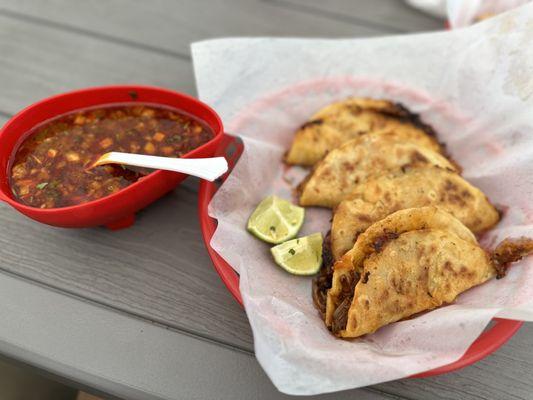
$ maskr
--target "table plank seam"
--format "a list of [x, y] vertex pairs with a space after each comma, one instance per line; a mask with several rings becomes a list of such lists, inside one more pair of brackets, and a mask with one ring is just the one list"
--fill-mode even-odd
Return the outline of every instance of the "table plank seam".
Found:
[[[0, 266], [0, 272], [13, 277], [39, 286], [84, 302], [108, 309], [123, 315], [135, 318], [192, 338], [206, 342], [211, 343], [229, 350], [238, 352], [251, 357], [255, 357], [254, 352], [244, 347], [229, 343], [219, 339], [211, 337], [210, 335], [201, 334], [185, 328], [175, 325], [173, 326], [161, 323], [156, 320], [150, 319], [132, 312], [127, 312], [109, 305], [105, 303], [94, 300], [81, 297], [75, 293], [72, 293], [66, 290], [58, 288], [33, 278], [29, 278], [23, 275], [7, 270]], [[361, 390], [367, 391], [383, 395], [395, 400], [417, 400], [401, 396], [373, 387], [362, 387]]]
[[[463, 396], [474, 395], [476, 399], [485, 400], [489, 400], [491, 399], [483, 396], [484, 395], [474, 394], [466, 390], [464, 390], [458, 387], [454, 387], [454, 391], [459, 393]], [[436, 377], [432, 379], [432, 384], [436, 386], [436, 387], [440, 387], [444, 389], [442, 390], [447, 390], [447, 389], [449, 385], [448, 383], [440, 383], [439, 381], [440, 377]], [[469, 369], [472, 366], [469, 366], [462, 369], [461, 370]], [[415, 380], [423, 380], [428, 378], [418, 378]], [[514, 397], [518, 400], [526, 400], [518, 397]], [[401, 384], [401, 381], [394, 381], [397, 383]], [[378, 385], [382, 386], [387, 383], [383, 383]], [[417, 398], [412, 398], [414, 399], [410, 399], [408, 400], [413, 400]], [[475, 379], [469, 378], [473, 381]]]
[[[525, 400], [529, 400], [525, 398], [505, 390], [501, 388], [503, 392], [507, 395], [509, 395], [508, 399]], [[466, 369], [477, 370], [481, 370], [482, 367], [477, 363], [472, 364], [458, 371], [460, 371]], [[479, 384], [479, 385], [483, 385], [483, 381], [479, 380], [480, 379], [475, 379], [475, 375], [468, 378], [472, 381]], [[457, 389], [454, 389], [460, 392], [461, 394], [466, 395], [471, 394], [468, 392]], [[483, 400], [487, 400], [485, 399], [487, 398], [481, 395], [478, 397]], [[502, 346], [506, 346], [507, 343], [506, 343]], [[445, 386], [447, 385], [443, 385], [441, 386]]]
[[246, 354], [250, 356], [254, 356], [254, 352], [248, 348], [224, 341], [207, 334], [203, 334], [181, 326], [176, 324], [170, 324], [161, 322], [156, 319], [148, 318], [140, 314], [130, 311], [125, 311], [108, 304], [105, 302], [83, 297], [75, 293], [55, 286], [37, 279], [28, 277], [24, 275], [5, 269], [0, 265], [0, 273], [22, 280], [70, 297], [88, 303], [111, 310], [120, 314], [135, 318], [175, 332], [181, 334], [218, 345], [225, 348]]
[[407, 397], [406, 397], [402, 395], [396, 394], [392, 392], [384, 390], [380, 388], [370, 386], [368, 387], [364, 387], [360, 389], [362, 389], [370, 392], [379, 394], [379, 395], [387, 397], [396, 400], [416, 400], [415, 398]]
[[308, 14], [327, 18], [340, 21], [354, 25], [377, 30], [383, 32], [384, 34], [393, 33], [406, 33], [409, 31], [393, 27], [386, 24], [382, 24], [334, 12], [335, 11], [327, 11], [310, 6], [312, 5], [296, 4], [290, 3], [283, 0], [259, 0], [259, 1], [283, 8]]
[[[127, 313], [119, 309], [118, 310], [103, 303], [84, 298], [80, 298], [78, 295], [69, 293], [67, 291], [55, 288], [51, 285], [42, 283], [37, 280], [28, 278], [12, 272], [3, 270], [0, 266], [0, 271], [5, 274], [21, 280], [29, 282], [45, 288], [81, 301], [99, 306], [119, 313], [127, 316], [136, 318], [163, 328], [189, 337], [216, 345], [229, 350], [238, 352], [250, 357], [256, 358], [253, 351], [212, 338], [207, 335], [197, 334], [185, 329], [170, 327], [148, 319], [138, 316], [133, 313]], [[397, 395], [371, 387], [363, 387], [359, 390], [375, 393], [396, 400], [415, 400], [409, 398]], [[21, 361], [39, 370], [40, 367], [32, 364], [27, 361]], [[70, 378], [66, 378], [66, 382], [73, 382], [80, 383]], [[51, 376], [55, 376], [52, 372]], [[116, 398], [112, 396], [111, 398]]]
[[163, 48], [126, 39], [103, 33], [81, 28], [67, 24], [54, 21], [8, 10], [4, 8], [0, 8], [0, 15], [10, 18], [47, 27], [51, 29], [59, 30], [93, 38], [99, 40], [108, 42], [132, 48], [143, 50], [161, 55], [179, 59], [186, 61], [191, 62], [191, 58], [190, 54], [181, 53], [177, 51], [173, 51]]

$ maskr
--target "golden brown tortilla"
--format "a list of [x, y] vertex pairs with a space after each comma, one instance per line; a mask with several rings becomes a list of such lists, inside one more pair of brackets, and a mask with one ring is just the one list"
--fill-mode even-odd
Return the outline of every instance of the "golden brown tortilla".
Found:
[[436, 139], [433, 129], [420, 121], [417, 115], [411, 113], [401, 105], [384, 100], [378, 100], [362, 98], [351, 98], [346, 100], [328, 105], [319, 111], [297, 131], [290, 149], [286, 154], [285, 161], [289, 164], [307, 166], [311, 166], [320, 160], [330, 151], [350, 140], [360, 136], [369, 134], [378, 136], [384, 134], [391, 134], [401, 141], [410, 141], [437, 152], [442, 151]]
[[436, 166], [456, 171], [457, 167], [440, 154], [434, 151], [409, 142], [401, 142], [390, 136], [363, 136], [352, 140], [333, 150], [321, 161], [317, 163], [314, 169], [300, 185], [298, 189], [300, 196], [299, 201], [301, 206], [320, 206], [333, 208], [349, 195], [358, 185], [370, 179], [408, 167], [419, 167]]
[[430, 310], [443, 304], [453, 302], [458, 294], [495, 276], [496, 270], [490, 257], [478, 244], [472, 233], [455, 217], [435, 207], [422, 207], [399, 211], [372, 225], [358, 238], [353, 248], [334, 265], [333, 284], [327, 295], [326, 324], [337, 336], [351, 338], [374, 332], [380, 327], [423, 311]]
[[343, 337], [356, 337], [373, 332], [383, 326], [421, 312], [429, 310], [454, 301], [459, 294], [472, 287], [478, 285], [495, 276], [496, 272], [486, 252], [477, 245], [469, 243], [446, 231], [426, 229], [404, 233], [390, 243], [380, 252], [372, 253], [364, 262], [363, 278], [357, 283], [349, 311], [345, 329], [337, 333]]
[[358, 185], [348, 198], [340, 203], [334, 212], [331, 231], [331, 248], [334, 259], [338, 259], [352, 247], [358, 235], [366, 230], [368, 226], [394, 212], [402, 209], [434, 205], [450, 213], [475, 233], [481, 233], [493, 227], [500, 219], [499, 213], [482, 192], [453, 171], [435, 167], [429, 168], [410, 168], [406, 170], [369, 180]]

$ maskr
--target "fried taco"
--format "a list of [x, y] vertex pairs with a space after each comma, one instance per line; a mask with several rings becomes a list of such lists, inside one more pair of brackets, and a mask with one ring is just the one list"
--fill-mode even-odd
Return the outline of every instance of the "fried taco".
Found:
[[332, 208], [336, 206], [350, 194], [358, 185], [372, 178], [410, 167], [419, 167], [436, 166], [453, 171], [458, 171], [458, 167], [440, 154], [434, 151], [410, 142], [399, 141], [389, 136], [382, 136], [372, 137], [364, 136], [352, 140], [333, 150], [321, 161], [317, 164], [305, 179], [298, 187], [300, 206], [319, 206]]
[[471, 231], [452, 215], [436, 207], [422, 207], [397, 211], [384, 219], [373, 224], [359, 236], [353, 248], [334, 264], [331, 286], [327, 293], [325, 324], [338, 337], [353, 338], [374, 332], [383, 326], [454, 301], [459, 294], [498, 275], [502, 276], [499, 264], [513, 262], [530, 253], [533, 248], [530, 239], [522, 239], [498, 253], [498, 247], [493, 256], [480, 247]]
[[345, 253], [352, 248], [359, 234], [365, 231], [368, 226], [394, 212], [402, 209], [434, 205], [450, 213], [476, 234], [482, 233], [497, 224], [500, 218], [499, 213], [482, 191], [472, 185], [453, 171], [437, 167], [409, 168], [390, 174], [366, 181], [356, 186], [355, 190], [343, 201], [336, 208], [333, 215], [331, 231], [331, 249], [334, 259], [338, 259]]
[[327, 153], [354, 138], [369, 134], [378, 136], [386, 133], [394, 135], [398, 140], [415, 142], [422, 146], [437, 152], [441, 152], [441, 147], [436, 138], [435, 132], [429, 125], [422, 123], [417, 115], [410, 112], [402, 105], [385, 100], [377, 100], [365, 98], [351, 98], [327, 106], [319, 111], [296, 132], [292, 145], [285, 157], [286, 163], [294, 165], [311, 166], [323, 158]]

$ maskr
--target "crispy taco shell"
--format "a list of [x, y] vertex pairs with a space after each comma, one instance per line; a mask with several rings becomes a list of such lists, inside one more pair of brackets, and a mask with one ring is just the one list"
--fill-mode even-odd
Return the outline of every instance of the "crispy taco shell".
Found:
[[436, 167], [429, 168], [410, 168], [406, 170], [369, 180], [358, 185], [348, 198], [340, 203], [334, 212], [331, 231], [331, 248], [334, 259], [338, 259], [345, 253], [352, 248], [358, 235], [366, 230], [368, 226], [394, 212], [402, 209], [434, 205], [450, 213], [475, 233], [481, 233], [493, 227], [500, 220], [500, 215], [481, 190], [473, 186], [453, 171]]
[[384, 325], [453, 301], [458, 294], [495, 276], [497, 272], [488, 254], [480, 248], [472, 232], [453, 216], [435, 207], [422, 207], [399, 211], [372, 225], [358, 238], [353, 248], [334, 264], [331, 290], [327, 292], [326, 325], [337, 335], [343, 337], [356, 337], [373, 332]]
[[435, 137], [435, 133], [431, 127], [421, 122], [417, 115], [411, 113], [402, 106], [389, 101], [360, 98], [352, 98], [329, 105], [320, 110], [296, 132], [292, 145], [286, 155], [285, 160], [288, 164], [307, 166], [311, 166], [320, 160], [330, 151], [350, 140], [368, 134], [378, 136], [384, 134], [393, 134], [398, 140], [415, 142], [421, 146], [439, 152], [441, 151], [441, 147]]
[[401, 142], [390, 136], [384, 136], [370, 137], [364, 136], [352, 140], [333, 150], [321, 161], [315, 165], [314, 169], [298, 187], [300, 206], [310, 206], [335, 207], [351, 193], [358, 185], [372, 178], [410, 167], [419, 167], [436, 166], [457, 172], [457, 167], [443, 156], [437, 152], [410, 142]]

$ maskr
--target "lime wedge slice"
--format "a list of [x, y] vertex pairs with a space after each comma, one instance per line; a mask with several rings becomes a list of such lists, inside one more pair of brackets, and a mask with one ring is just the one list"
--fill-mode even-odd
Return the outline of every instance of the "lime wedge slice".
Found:
[[323, 239], [321, 233], [316, 233], [311, 235], [291, 240], [273, 247], [271, 251], [276, 263], [288, 272], [297, 275], [312, 275], [318, 272], [322, 263], [322, 247]]
[[250, 217], [247, 226], [248, 231], [258, 238], [266, 242], [276, 244], [281, 243], [296, 236], [303, 223], [305, 213], [304, 209], [276, 196], [269, 196], [260, 203]]

